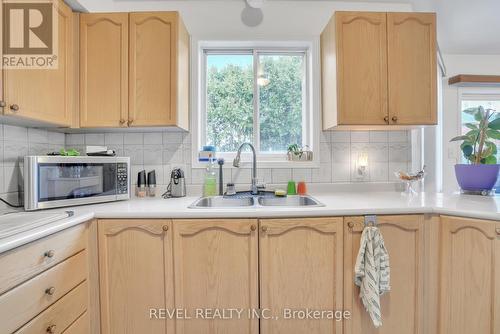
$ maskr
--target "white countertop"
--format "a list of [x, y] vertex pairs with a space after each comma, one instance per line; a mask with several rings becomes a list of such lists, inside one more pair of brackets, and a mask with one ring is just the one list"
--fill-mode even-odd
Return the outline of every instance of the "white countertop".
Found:
[[74, 216], [39, 227], [4, 239], [0, 239], [0, 253], [89, 220], [95, 218], [147, 218], [240, 218], [303, 217], [326, 216], [341, 216], [375, 214], [415, 214], [432, 213], [500, 221], [500, 196], [489, 197], [455, 194], [446, 195], [442, 194], [427, 194], [423, 193], [414, 197], [408, 197], [396, 192], [352, 192], [320, 193], [311, 195], [324, 204], [324, 207], [302, 208], [278, 207], [259, 207], [228, 209], [192, 209], [187, 207], [199, 197], [189, 197], [169, 199], [153, 198], [136, 198], [126, 201], [57, 209], [52, 211], [63, 211], [70, 210], [74, 211]]

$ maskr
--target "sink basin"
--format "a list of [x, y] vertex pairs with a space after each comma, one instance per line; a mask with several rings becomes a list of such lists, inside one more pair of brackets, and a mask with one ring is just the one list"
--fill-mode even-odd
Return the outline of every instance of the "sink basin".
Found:
[[264, 206], [277, 206], [298, 207], [306, 207], [323, 206], [323, 204], [318, 201], [310, 196], [296, 195], [297, 196], [277, 197], [260, 197], [258, 200], [259, 205]]
[[254, 206], [255, 203], [254, 198], [250, 197], [240, 198], [234, 198], [219, 196], [215, 196], [213, 197], [203, 197], [199, 199], [190, 206], [190, 208], [228, 208], [245, 207], [249, 207]]
[[320, 207], [324, 205], [315, 199], [309, 196], [301, 195], [282, 197], [277, 197], [266, 195], [253, 196], [231, 197], [224, 196], [202, 197], [189, 206], [189, 208], [234, 208], [265, 207]]

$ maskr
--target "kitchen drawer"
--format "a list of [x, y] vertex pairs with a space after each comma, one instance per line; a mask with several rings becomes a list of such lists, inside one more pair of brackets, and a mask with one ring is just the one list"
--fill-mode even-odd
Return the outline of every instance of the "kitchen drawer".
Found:
[[87, 251], [84, 250], [79, 253], [4, 294], [0, 296], [0, 333], [10, 333], [18, 329], [86, 279], [87, 277]]
[[63, 332], [65, 334], [88, 334], [90, 333], [88, 312], [86, 312], [78, 318], [72, 325]]
[[4, 253], [0, 255], [0, 295], [6, 291], [33, 277], [39, 273], [49, 268], [86, 248], [87, 242], [87, 224], [82, 224], [62, 231]]
[[48, 333], [55, 334], [61, 333], [80, 317], [86, 310], [88, 306], [88, 285], [86, 280], [74, 289], [29, 322], [16, 332], [16, 334], [31, 334]]

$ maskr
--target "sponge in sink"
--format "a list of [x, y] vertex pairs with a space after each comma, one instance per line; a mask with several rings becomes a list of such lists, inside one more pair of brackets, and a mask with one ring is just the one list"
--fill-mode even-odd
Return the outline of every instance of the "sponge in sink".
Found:
[[276, 191], [275, 189], [275, 196], [280, 197], [285, 197], [287, 193], [286, 191], [281, 189], [277, 189]]

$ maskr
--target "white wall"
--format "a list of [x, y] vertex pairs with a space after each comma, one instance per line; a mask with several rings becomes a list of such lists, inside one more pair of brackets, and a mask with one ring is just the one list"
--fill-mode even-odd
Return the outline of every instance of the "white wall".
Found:
[[245, 4], [243, 0], [238, 1], [136, 1], [88, 0], [79, 1], [89, 12], [136, 11], [161, 10], [175, 10], [180, 12], [188, 30], [192, 36], [198, 39], [251, 40], [271, 40], [278, 39], [297, 40], [319, 36], [334, 10], [400, 11], [412, 11], [411, 4], [383, 3], [312, 1], [266, 1], [263, 8], [264, 20], [258, 27], [250, 28], [242, 24], [240, 16]]
[[443, 136], [442, 140], [443, 146], [443, 192], [449, 192], [458, 190], [458, 186], [455, 178], [454, 165], [460, 161], [460, 154], [458, 144], [449, 142], [450, 139], [458, 134], [459, 130], [460, 110], [458, 103], [458, 96], [460, 88], [456, 86], [448, 86], [448, 78], [458, 74], [472, 74], [495, 75], [500, 75], [500, 55], [449, 55], [443, 55], [448, 77], [444, 78], [443, 87]]

